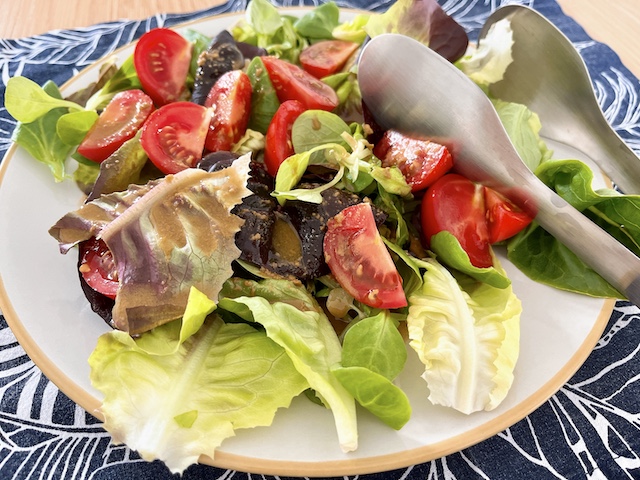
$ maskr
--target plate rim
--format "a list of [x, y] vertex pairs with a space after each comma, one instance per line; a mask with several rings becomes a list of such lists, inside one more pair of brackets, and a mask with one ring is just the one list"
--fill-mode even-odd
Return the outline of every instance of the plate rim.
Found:
[[[392, 454], [327, 461], [302, 461], [276, 460], [251, 457], [216, 449], [214, 458], [203, 454], [199, 459], [199, 463], [219, 468], [253, 472], [268, 475], [325, 477], [377, 473], [405, 467], [430, 461], [459, 451], [486, 440], [523, 419], [554, 395], [571, 378], [587, 359], [600, 338], [614, 310], [616, 299], [607, 297], [603, 302], [592, 328], [579, 347], [561, 369], [537, 390], [512, 408], [468, 431], [442, 441]], [[48, 357], [27, 330], [15, 310], [5, 287], [2, 272], [0, 272], [0, 309], [17, 340], [38, 369], [64, 394], [98, 420], [104, 423], [104, 418], [100, 410], [101, 401], [76, 383]], [[60, 86], [61, 91], [98, 67], [109, 58], [137, 44], [137, 39], [103, 56], [74, 75]], [[205, 16], [174, 25], [168, 28], [179, 30], [217, 18], [240, 16], [244, 11], [237, 11]], [[12, 142], [0, 163], [0, 189], [10, 164], [19, 146]], [[312, 6], [279, 8], [285, 11], [310, 11]], [[341, 12], [363, 13], [367, 10], [340, 7]]]

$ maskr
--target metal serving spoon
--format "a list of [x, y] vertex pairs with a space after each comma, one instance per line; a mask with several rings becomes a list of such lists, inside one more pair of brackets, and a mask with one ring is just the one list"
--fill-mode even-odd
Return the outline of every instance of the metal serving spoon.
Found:
[[358, 69], [358, 77], [363, 99], [378, 124], [383, 128], [392, 128], [411, 134], [423, 134], [446, 145], [451, 151], [457, 171], [471, 179], [500, 190], [526, 211], [535, 214], [538, 223], [631, 301], [640, 307], [640, 259], [624, 246], [557, 195], [543, 183], [525, 166], [507, 135], [491, 102], [479, 87], [454, 66], [435, 52], [409, 37], [396, 34], [385, 34], [373, 38], [362, 51]]
[[495, 98], [524, 104], [539, 115], [543, 126], [541, 134], [546, 138], [577, 147], [590, 158], [627, 194], [640, 194], [640, 160], [611, 127], [605, 118], [596, 98], [592, 82], [584, 61], [567, 37], [543, 16], [531, 8], [520, 5], [506, 5], [493, 12], [483, 26], [479, 38], [483, 40], [492, 25], [504, 18], [508, 18], [514, 35], [514, 43], [512, 49], [513, 62], [507, 68], [504, 79], [490, 87], [490, 92]]

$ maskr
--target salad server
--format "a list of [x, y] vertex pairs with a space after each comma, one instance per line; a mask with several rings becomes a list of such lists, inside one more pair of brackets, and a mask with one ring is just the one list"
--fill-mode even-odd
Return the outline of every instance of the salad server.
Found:
[[597, 163], [600, 168], [627, 194], [640, 194], [640, 160], [608, 123], [596, 98], [591, 78], [583, 59], [566, 36], [554, 25], [532, 8], [520, 5], [507, 5], [496, 10], [487, 19], [479, 36], [479, 43], [486, 36], [491, 26], [502, 19], [509, 19], [514, 39], [512, 50], [513, 61], [507, 69], [503, 79], [488, 88], [492, 96], [508, 101], [526, 105], [539, 116], [543, 126], [541, 134], [545, 137], [569, 145], [575, 145]]
[[360, 58], [358, 76], [363, 99], [377, 123], [384, 129], [392, 128], [408, 134], [426, 135], [449, 148], [454, 160], [454, 169], [472, 180], [500, 190], [536, 219], [539, 224], [636, 305], [640, 305], [640, 258], [591, 221], [545, 185], [522, 161], [510, 140], [490, 100], [478, 86], [452, 64], [432, 50], [413, 39], [399, 34], [385, 34], [373, 38], [364, 48]]

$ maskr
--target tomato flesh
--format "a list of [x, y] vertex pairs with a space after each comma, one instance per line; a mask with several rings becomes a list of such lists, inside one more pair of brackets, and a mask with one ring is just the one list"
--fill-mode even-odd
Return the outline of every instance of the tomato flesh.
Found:
[[111, 155], [125, 142], [135, 135], [154, 108], [152, 99], [142, 91], [136, 89], [117, 93], [101, 113], [97, 120], [79, 145], [77, 150], [82, 156], [95, 162], [100, 163]]
[[175, 174], [184, 169], [193, 167], [202, 158], [205, 140], [211, 119], [211, 112], [209, 108], [190, 102], [175, 102], [164, 106], [154, 111], [143, 126], [141, 134], [141, 144], [153, 164], [166, 174]]
[[93, 237], [90, 239], [80, 244], [81, 253], [79, 270], [83, 278], [88, 285], [96, 291], [110, 298], [115, 299], [119, 285], [118, 276], [116, 266], [111, 252], [103, 241]]
[[292, 143], [291, 134], [293, 125], [295, 121], [306, 109], [303, 104], [296, 100], [289, 100], [282, 103], [274, 115], [266, 133], [265, 140], [264, 162], [267, 170], [273, 177], [275, 177], [281, 163], [287, 158], [295, 153]]
[[185, 84], [190, 65], [192, 50], [191, 43], [175, 31], [165, 28], [155, 28], [142, 35], [135, 47], [133, 60], [137, 74], [144, 91], [151, 97], [156, 105], [160, 106], [180, 100], [185, 90]]
[[304, 49], [299, 56], [299, 60], [304, 70], [317, 78], [322, 78], [334, 74], [342, 68], [353, 54], [359, 48], [359, 44], [352, 42], [340, 40], [323, 40], [315, 43]]
[[261, 58], [264, 64], [279, 100], [282, 103], [288, 100], [298, 100], [304, 105], [306, 109], [317, 109], [329, 111], [333, 110], [339, 103], [339, 99], [335, 91], [329, 86], [297, 66], [275, 57], [266, 56]]
[[368, 203], [361, 203], [346, 208], [329, 220], [323, 243], [325, 260], [336, 279], [343, 288], [358, 301], [375, 308], [400, 308], [408, 305], [402, 286], [402, 280], [388, 251], [382, 240], [377, 228], [371, 207]]
[[381, 160], [383, 166], [387, 167], [395, 165], [400, 169], [413, 192], [419, 191], [427, 188], [451, 169], [453, 165], [452, 156], [446, 147], [433, 141], [409, 137], [399, 132], [392, 130], [386, 130], [374, 148], [374, 155]]
[[252, 88], [251, 82], [247, 74], [240, 70], [232, 70], [222, 75], [216, 82], [209, 93], [205, 101], [205, 107], [212, 107], [213, 112], [205, 142], [205, 148], [210, 151], [229, 151], [233, 145], [241, 139], [246, 130], [250, 115]]
[[489, 242], [492, 244], [503, 241], [513, 236], [522, 230], [532, 222], [533, 218], [518, 207], [506, 197], [500, 193], [486, 186], [485, 191], [486, 217], [488, 225], [489, 235]]
[[493, 263], [490, 248], [488, 227], [485, 214], [484, 187], [469, 180], [458, 174], [449, 173], [440, 178], [426, 191], [421, 204], [421, 223], [425, 239], [428, 243], [433, 235], [442, 231], [448, 231], [458, 240], [462, 248], [469, 257], [471, 264], [479, 268], [486, 268], [491, 267]]

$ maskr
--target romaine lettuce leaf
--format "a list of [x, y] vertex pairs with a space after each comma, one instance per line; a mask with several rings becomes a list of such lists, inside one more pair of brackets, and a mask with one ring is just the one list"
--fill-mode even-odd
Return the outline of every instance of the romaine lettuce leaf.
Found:
[[427, 259], [421, 262], [425, 269], [422, 287], [408, 297], [409, 311], [407, 319], [410, 344], [426, 367], [423, 376], [430, 390], [429, 399], [435, 404], [452, 407], [466, 414], [482, 410], [493, 410], [504, 399], [513, 381], [513, 371], [519, 352], [519, 322], [521, 311], [521, 304], [510, 287], [499, 289], [484, 283], [471, 283], [464, 291], [451, 273], [433, 259]]
[[197, 169], [188, 169], [141, 187], [131, 185], [127, 191], [105, 195], [66, 215], [51, 228], [50, 232], [59, 242], [63, 253], [76, 243], [94, 236], [102, 239], [113, 254], [120, 283], [113, 312], [113, 320], [118, 329], [134, 334], [140, 333], [167, 322], [181, 317], [186, 305], [189, 290], [193, 285], [210, 298], [216, 298], [223, 284], [232, 274], [232, 264], [241, 254], [235, 244], [235, 235], [242, 225], [242, 220], [230, 211], [252, 192], [246, 188], [249, 171], [249, 154], [235, 161], [231, 167], [212, 173]]
[[218, 318], [205, 318], [214, 304], [201, 294], [192, 295], [184, 323], [178, 320], [156, 328], [134, 340], [125, 332], [113, 331], [101, 336], [89, 360], [92, 384], [105, 395], [101, 410], [105, 418], [104, 428], [112, 435], [115, 444], [125, 443], [148, 461], [160, 458], [173, 473], [180, 473], [204, 455], [212, 456], [224, 439], [234, 435], [237, 429], [271, 425], [277, 409], [289, 406], [292, 399], [308, 388], [308, 383], [299, 375], [283, 349], [259, 331], [246, 324], [225, 324]]
[[[331, 324], [314, 299], [302, 286], [298, 287], [287, 281], [279, 280], [265, 280], [259, 283], [250, 281], [236, 282], [233, 288], [225, 287], [223, 294], [230, 294], [234, 296], [220, 298], [219, 308], [233, 312], [245, 320], [259, 323], [264, 327], [269, 338], [285, 349], [298, 371], [305, 377], [322, 401], [333, 412], [340, 445], [344, 451], [354, 451], [358, 444], [356, 417], [355, 400], [332, 373], [331, 368], [340, 363], [342, 354], [340, 342]], [[258, 291], [265, 296], [241, 296], [246, 291], [245, 295], [253, 295]], [[287, 291], [296, 292], [290, 296]]]

